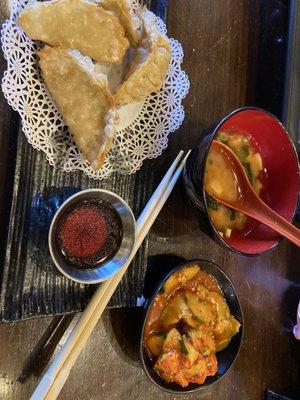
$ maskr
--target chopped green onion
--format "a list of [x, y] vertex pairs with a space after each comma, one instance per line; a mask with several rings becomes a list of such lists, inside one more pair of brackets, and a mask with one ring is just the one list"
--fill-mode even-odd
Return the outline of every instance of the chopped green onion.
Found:
[[200, 318], [197, 316], [195, 316], [193, 317], [197, 320], [196, 321], [202, 324], [205, 322]]
[[211, 197], [212, 196], [207, 195], [206, 198], [206, 200], [208, 208], [210, 208], [217, 211], [219, 207], [218, 202]]
[[210, 349], [204, 346], [202, 346], [200, 351], [202, 355], [207, 356], [208, 356], [210, 352], [209, 350]]
[[244, 163], [243, 165], [245, 169], [247, 176], [251, 185], [253, 184], [253, 177], [251, 169], [250, 163]]
[[188, 351], [183, 340], [182, 340], [178, 343], [180, 343], [180, 347], [183, 354], [187, 355], [188, 353]]
[[245, 159], [249, 156], [250, 152], [249, 147], [247, 144], [243, 144], [241, 148], [243, 157], [243, 159]]
[[231, 221], [235, 221], [236, 219], [236, 211], [232, 209], [228, 210], [230, 211], [230, 219]]

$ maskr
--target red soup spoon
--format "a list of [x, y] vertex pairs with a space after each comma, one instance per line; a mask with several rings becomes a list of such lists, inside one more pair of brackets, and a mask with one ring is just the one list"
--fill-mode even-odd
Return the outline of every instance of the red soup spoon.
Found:
[[[236, 195], [234, 196], [221, 196], [212, 189], [206, 181], [205, 185], [205, 189], [207, 193], [219, 202], [233, 209], [241, 212], [261, 222], [274, 230], [298, 246], [300, 246], [300, 230], [284, 219], [274, 211], [260, 199], [252, 187], [242, 165], [237, 157], [232, 150], [222, 143], [215, 140], [211, 143], [210, 151], [216, 152], [222, 155], [224, 160], [232, 172], [232, 176], [235, 181]], [[222, 187], [222, 173], [216, 178]]]

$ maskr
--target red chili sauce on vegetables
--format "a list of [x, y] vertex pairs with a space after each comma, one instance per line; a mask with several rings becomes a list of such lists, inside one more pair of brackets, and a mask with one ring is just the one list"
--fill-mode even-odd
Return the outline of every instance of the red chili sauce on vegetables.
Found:
[[122, 237], [122, 223], [120, 217], [114, 208], [107, 202], [101, 200], [94, 199], [90, 200], [84, 200], [78, 203], [66, 210], [58, 224], [56, 234], [57, 246], [62, 257], [73, 267], [86, 269], [95, 267], [102, 263], [113, 256], [119, 248]]
[[185, 388], [190, 383], [203, 384], [207, 377], [215, 375], [218, 369], [216, 353], [222, 350], [228, 346], [232, 337], [237, 334], [240, 328], [240, 323], [231, 315], [230, 310], [216, 280], [202, 270], [199, 264], [191, 264], [181, 268], [170, 276], [166, 281], [150, 306], [144, 329], [143, 338], [145, 348], [154, 369], [161, 378], [167, 382], [174, 382]]

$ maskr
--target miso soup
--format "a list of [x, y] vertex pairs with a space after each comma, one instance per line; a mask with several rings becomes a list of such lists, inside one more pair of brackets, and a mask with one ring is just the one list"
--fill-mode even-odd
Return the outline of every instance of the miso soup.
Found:
[[[263, 169], [263, 165], [261, 155], [259, 154], [246, 136], [242, 134], [236, 134], [220, 131], [215, 139], [220, 141], [230, 148], [234, 152], [241, 162], [244, 168], [250, 182], [256, 193], [259, 195], [263, 186], [261, 179], [261, 173]], [[234, 178], [233, 171], [230, 169], [221, 155], [215, 152], [210, 151], [207, 158], [205, 174], [205, 185], [220, 196], [228, 200], [234, 200], [237, 196], [237, 190], [236, 181]], [[221, 236], [230, 237], [233, 229], [242, 230], [246, 227], [248, 218], [245, 214], [241, 213], [219, 203], [207, 194], [206, 197], [209, 215], [214, 225], [221, 235]], [[223, 179], [220, 180], [220, 174]]]

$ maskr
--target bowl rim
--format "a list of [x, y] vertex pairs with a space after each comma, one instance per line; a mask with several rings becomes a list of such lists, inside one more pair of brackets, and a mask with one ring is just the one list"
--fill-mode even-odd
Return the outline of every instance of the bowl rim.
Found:
[[[146, 375], [151, 382], [157, 387], [165, 392], [178, 395], [184, 395], [194, 393], [203, 390], [203, 391], [208, 389], [220, 382], [220, 381], [231, 369], [239, 355], [244, 338], [244, 316], [242, 308], [236, 291], [231, 279], [225, 271], [219, 266], [215, 262], [203, 259], [196, 259], [194, 260], [184, 261], [180, 263], [164, 276], [159, 282], [156, 286], [150, 299], [147, 303], [143, 320], [139, 346], [139, 354], [142, 367]], [[183, 387], [181, 391], [173, 390], [165, 387], [156, 382], [149, 373], [145, 363], [143, 351], [144, 344], [143, 343], [143, 338], [147, 317], [151, 306], [154, 300], [160, 289], [166, 280], [174, 273], [180, 269], [191, 264], [196, 264], [194, 263], [199, 263], [201, 267], [201, 263], [206, 263], [211, 265], [215, 268], [222, 274], [223, 274], [228, 281], [234, 293], [241, 316], [241, 321], [239, 321], [241, 324], [241, 337], [238, 345], [238, 349], [236, 354], [230, 365], [226, 371], [214, 382], [208, 384], [204, 386], [199, 384], [199, 386], [195, 388], [186, 390]]]
[[[128, 253], [126, 256], [127, 260], [133, 248], [135, 240], [136, 232], [136, 222], [135, 217], [132, 210], [126, 201], [114, 192], [105, 189], [97, 188], [91, 188], [89, 189], [83, 189], [67, 198], [60, 206], [57, 210], [52, 219], [48, 233], [48, 246], [51, 258], [55, 266], [63, 275], [72, 280], [79, 283], [86, 284], [95, 284], [106, 281], [111, 278], [121, 270], [124, 264], [110, 274], [104, 277], [106, 278], [90, 279], [91, 278], [81, 279], [77, 278], [67, 272], [66, 269], [61, 266], [54, 253], [54, 228], [62, 212], [64, 212], [70, 202], [77, 198], [79, 201], [81, 197], [87, 194], [100, 193], [104, 193], [117, 200], [121, 204], [125, 207], [126, 211], [130, 217], [132, 225], [133, 233], [133, 237], [130, 244], [128, 248]], [[100, 268], [112, 261], [117, 253], [113, 257], [104, 262], [99, 268]], [[95, 270], [97, 267], [96, 268], [86, 269], [86, 272]], [[119, 212], [116, 210], [117, 214]]]
[[[236, 109], [222, 117], [218, 121], [214, 127], [212, 133], [212, 139], [209, 145], [206, 153], [204, 157], [203, 170], [203, 178], [204, 176], [206, 163], [211, 144], [222, 125], [230, 118], [234, 115], [240, 112], [251, 110], [258, 111], [268, 115], [276, 121], [280, 125], [288, 140], [295, 158], [297, 166], [297, 174], [299, 179], [300, 173], [300, 169], [299, 160], [297, 152], [295, 145], [282, 122], [273, 114], [270, 112], [261, 108], [253, 106], [244, 106]], [[221, 236], [216, 228], [213, 223], [209, 214], [206, 199], [204, 184], [202, 190], [203, 196], [205, 209], [210, 225], [212, 228], [215, 235], [221, 244], [230, 250], [238, 254], [249, 257], [253, 257], [265, 254], [267, 254], [275, 249], [281, 242], [285, 238], [282, 236], [279, 237], [276, 243], [266, 250], [258, 252], [252, 253], [248, 253], [237, 249], [232, 246]], [[292, 223], [295, 219], [297, 208], [297, 201], [294, 208], [292, 214], [292, 218], [288, 222]], [[298, 182], [298, 198], [299, 196], [300, 182]]]

